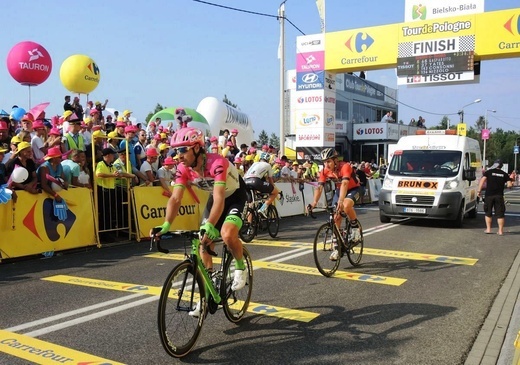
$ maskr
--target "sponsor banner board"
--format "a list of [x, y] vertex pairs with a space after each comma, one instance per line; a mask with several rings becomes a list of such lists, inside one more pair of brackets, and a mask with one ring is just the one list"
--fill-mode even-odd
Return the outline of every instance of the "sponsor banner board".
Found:
[[484, 0], [423, 0], [419, 1], [415, 0], [405, 0], [404, 18], [406, 22], [422, 21], [426, 20], [471, 14], [484, 12]]
[[296, 49], [297, 53], [313, 52], [318, 51], [322, 51], [325, 49], [324, 44], [324, 33], [309, 35], [301, 36], [296, 37]]
[[297, 129], [296, 133], [296, 137], [295, 146], [300, 147], [335, 146], [335, 128], [306, 128], [304, 129]]
[[465, 82], [470, 81], [474, 79], [474, 71], [461, 71], [459, 72], [455, 72], [443, 73], [428, 75], [419, 75], [403, 77], [398, 77], [398, 85], [406, 85], [411, 86], [423, 84], [430, 84], [450, 82]]
[[324, 71], [317, 71], [313, 72], [297, 72], [296, 87], [297, 91], [309, 90], [322, 89], [324, 88]]
[[317, 71], [322, 71], [324, 68], [324, 51], [316, 51], [314, 52], [298, 53], [296, 57], [296, 71], [301, 73]]

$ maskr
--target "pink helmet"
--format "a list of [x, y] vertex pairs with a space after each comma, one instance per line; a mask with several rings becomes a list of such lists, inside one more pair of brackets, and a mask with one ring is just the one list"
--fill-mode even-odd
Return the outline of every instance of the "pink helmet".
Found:
[[197, 145], [204, 147], [204, 136], [201, 130], [194, 128], [189, 127], [185, 127], [180, 129], [175, 133], [171, 139], [171, 144], [170, 142], [171, 147], [191, 147]]
[[233, 129], [229, 132], [232, 133], [238, 134], [238, 130], [237, 129]]

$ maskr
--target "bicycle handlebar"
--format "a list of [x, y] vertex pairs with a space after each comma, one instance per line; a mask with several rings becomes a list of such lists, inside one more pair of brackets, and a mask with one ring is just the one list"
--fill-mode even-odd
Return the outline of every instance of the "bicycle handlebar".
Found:
[[[157, 232], [158, 234], [161, 230], [161, 227], [155, 227], [153, 228], [152, 229], [152, 234], [150, 246], [150, 251], [151, 251], [153, 247], [153, 243], [156, 243], [158, 251], [166, 254], [170, 251], [162, 247], [160, 243], [161, 239], [162, 236], [157, 236]], [[163, 237], [169, 238], [172, 236], [165, 236]]]
[[313, 213], [313, 209], [311, 204], [309, 204], [308, 206], [307, 204], [307, 209], [308, 213], [311, 218], [315, 219], [317, 218]]

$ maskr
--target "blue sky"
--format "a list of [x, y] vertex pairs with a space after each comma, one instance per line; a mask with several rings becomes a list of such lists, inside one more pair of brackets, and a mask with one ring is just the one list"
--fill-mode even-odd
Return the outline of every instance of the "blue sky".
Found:
[[[53, 60], [52, 74], [46, 82], [30, 89], [32, 105], [49, 100], [48, 114], [62, 114], [63, 95], [70, 94], [62, 85], [59, 76], [60, 64], [71, 54], [86, 54], [98, 64], [101, 71], [100, 85], [90, 94], [91, 101], [109, 99], [108, 107], [132, 110], [137, 118], [142, 121], [158, 102], [164, 106], [182, 106], [195, 108], [204, 97], [213, 96], [222, 101], [224, 94], [252, 119], [256, 135], [262, 130], [279, 134], [279, 61], [277, 57], [280, 29], [276, 16], [280, 0], [241, 1], [237, 0], [215, 0], [211, 2], [272, 16], [259, 16], [210, 6], [190, 0], [107, 1], [91, 0], [87, 2], [69, 1], [65, 2], [25, 0], [5, 2], [2, 6], [3, 14], [8, 14], [10, 27], [4, 27], [0, 43], [0, 51], [4, 56], [4, 66], [0, 68], [0, 107], [9, 111], [13, 103], [27, 109], [29, 102], [28, 87], [19, 85], [9, 74], [5, 62], [9, 50], [20, 41], [29, 40], [39, 43], [47, 49]], [[498, 111], [488, 115], [490, 128], [520, 131], [520, 115], [518, 111], [520, 58], [482, 62], [480, 84], [407, 89], [404, 85], [398, 88], [400, 101], [418, 110], [401, 105], [398, 117], [407, 123], [413, 117], [424, 116], [429, 126], [438, 124], [443, 114], [449, 114], [452, 121], [458, 121], [456, 111], [479, 97], [483, 102], [465, 108], [465, 120], [470, 125], [489, 108]], [[326, 24], [328, 32], [404, 22], [404, 1], [388, 0], [326, 0]], [[286, 17], [306, 35], [320, 32], [319, 17], [314, 0], [287, 0]], [[295, 44], [299, 31], [286, 22], [286, 69], [295, 68]], [[368, 72], [367, 79], [395, 88], [397, 84], [394, 69]], [[485, 12], [519, 7], [518, 0], [486, 0]], [[81, 95], [82, 103], [86, 103], [86, 95]]]

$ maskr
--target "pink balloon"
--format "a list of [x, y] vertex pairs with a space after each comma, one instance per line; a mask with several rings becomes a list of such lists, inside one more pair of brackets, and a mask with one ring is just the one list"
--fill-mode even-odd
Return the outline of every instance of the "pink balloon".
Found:
[[49, 77], [52, 70], [52, 61], [50, 55], [44, 47], [37, 43], [30, 41], [25, 41], [17, 44], [11, 49], [7, 57], [7, 67], [10, 74], [16, 81], [23, 85], [34, 86], [41, 84]]

